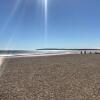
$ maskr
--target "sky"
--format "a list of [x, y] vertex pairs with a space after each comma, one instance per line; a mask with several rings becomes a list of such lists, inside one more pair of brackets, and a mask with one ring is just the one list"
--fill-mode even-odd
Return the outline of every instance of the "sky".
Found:
[[0, 0], [0, 49], [20, 49], [31, 50], [41, 48], [100, 48], [100, 0], [47, 0], [48, 5], [47, 8], [47, 21], [46, 23], [45, 14], [45, 0]]

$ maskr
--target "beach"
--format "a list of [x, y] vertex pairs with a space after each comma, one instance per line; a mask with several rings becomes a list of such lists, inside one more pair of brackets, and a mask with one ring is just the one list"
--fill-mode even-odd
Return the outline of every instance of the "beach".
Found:
[[76, 54], [69, 54], [67, 55], [59, 55], [32, 57], [27, 56], [29, 57], [10, 58], [10, 57], [5, 59], [1, 67], [3, 68], [4, 66], [4, 69], [0, 78], [0, 100], [100, 100], [100, 54], [86, 54], [88, 55], [82, 54], [84, 55]]

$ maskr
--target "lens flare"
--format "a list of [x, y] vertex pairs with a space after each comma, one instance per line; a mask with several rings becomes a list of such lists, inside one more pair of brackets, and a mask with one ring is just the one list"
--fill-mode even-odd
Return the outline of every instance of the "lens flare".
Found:
[[0, 57], [0, 78], [5, 68], [3, 67], [2, 66], [2, 65], [4, 61], [4, 57]]
[[12, 11], [10, 15], [6, 21], [2, 29], [1, 28], [1, 33], [3, 33], [6, 29], [12, 19], [18, 8], [22, 0], [17, 0]]
[[[16, 0], [16, 2], [13, 9], [12, 9], [11, 13], [5, 23], [3, 27], [2, 28], [0, 33], [3, 34], [11, 21], [13, 18], [20, 5], [22, 1], [23, 0]], [[7, 44], [4, 49], [6, 50], [10, 48], [9, 47], [11, 44], [11, 40], [13, 40], [14, 34], [12, 34], [10, 38], [8, 40]]]
[[[14, 16], [16, 12], [19, 7], [20, 4], [22, 0], [16, 0], [16, 2], [12, 11], [10, 15], [6, 21], [0, 32], [2, 34], [3, 34], [10, 22]], [[5, 60], [5, 58], [6, 57], [2, 56], [0, 58], [0, 77], [1, 77], [5, 69], [5, 64], [3, 64]], [[13, 33], [11, 37], [10, 37], [6, 46], [4, 49], [7, 50], [11, 44], [14, 34]]]
[[3, 61], [3, 57], [0, 57], [0, 67], [2, 65]]

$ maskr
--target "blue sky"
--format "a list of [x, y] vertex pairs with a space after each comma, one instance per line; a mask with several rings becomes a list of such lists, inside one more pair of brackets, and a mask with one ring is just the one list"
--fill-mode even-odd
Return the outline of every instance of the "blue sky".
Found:
[[44, 29], [45, 24], [44, 11], [42, 3], [42, 0], [0, 0], [0, 49], [30, 49], [32, 50], [38, 48], [42, 48], [46, 47], [53, 48], [100, 48], [100, 0], [48, 0], [48, 13], [47, 32], [47, 39], [45, 39], [45, 27]]

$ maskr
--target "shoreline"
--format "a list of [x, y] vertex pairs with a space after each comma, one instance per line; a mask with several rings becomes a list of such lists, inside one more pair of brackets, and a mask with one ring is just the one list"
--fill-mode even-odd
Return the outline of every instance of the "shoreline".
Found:
[[74, 55], [74, 52], [73, 54], [71, 53], [46, 53], [42, 54], [7, 54], [9, 55], [6, 54], [2, 55], [4, 54], [0, 55], [0, 57], [11, 58], [9, 57], [13, 58], [24, 57], [37, 57], [46, 56], [50, 56], [63, 55], [71, 55], [69, 54]]

